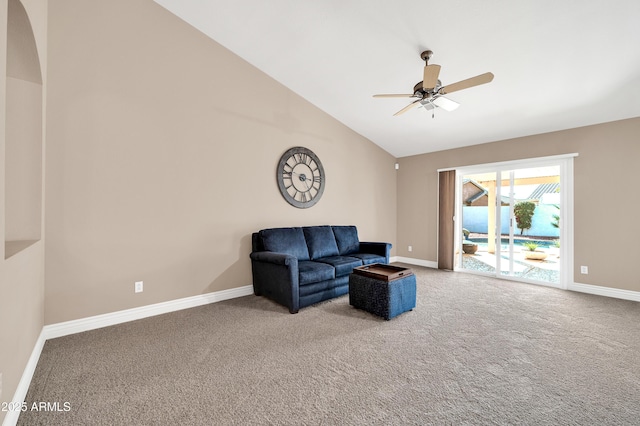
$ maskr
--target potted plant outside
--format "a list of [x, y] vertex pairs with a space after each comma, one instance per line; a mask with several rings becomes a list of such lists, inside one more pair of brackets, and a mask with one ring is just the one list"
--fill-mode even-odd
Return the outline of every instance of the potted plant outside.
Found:
[[478, 249], [478, 245], [472, 241], [467, 240], [463, 240], [463, 252], [467, 254], [475, 254]]
[[541, 250], [538, 250], [538, 245], [533, 242], [527, 242], [522, 245], [526, 248], [523, 250], [525, 259], [534, 260], [543, 260], [547, 258], [547, 253]]
[[472, 241], [468, 240], [470, 233], [470, 231], [465, 228], [462, 229], [463, 235], [463, 252], [466, 254], [475, 254], [478, 248], [478, 245]]

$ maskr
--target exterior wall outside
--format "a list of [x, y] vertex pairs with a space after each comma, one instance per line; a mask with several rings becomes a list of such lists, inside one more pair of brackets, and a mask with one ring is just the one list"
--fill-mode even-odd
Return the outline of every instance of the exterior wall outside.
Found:
[[[528, 236], [551, 237], [559, 237], [559, 229], [552, 226], [553, 215], [558, 213], [558, 209], [551, 205], [537, 205], [532, 218], [532, 227], [524, 231], [523, 235]], [[487, 216], [488, 214], [488, 207], [478, 206], [463, 206], [463, 227], [473, 233], [488, 233], [488, 228]], [[509, 235], [509, 206], [501, 206], [501, 235]], [[520, 236], [520, 229], [514, 227], [514, 235]]]
[[[462, 199], [467, 200], [471, 197], [477, 194], [480, 190], [479, 188], [470, 182], [466, 182], [463, 186], [463, 190]], [[471, 206], [487, 206], [488, 202], [488, 196], [484, 195], [471, 202]]]

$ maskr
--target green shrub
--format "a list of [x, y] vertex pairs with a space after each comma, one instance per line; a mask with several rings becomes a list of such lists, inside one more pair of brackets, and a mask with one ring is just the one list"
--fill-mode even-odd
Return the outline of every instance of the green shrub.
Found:
[[536, 207], [534, 203], [527, 201], [515, 203], [514, 209], [514, 213], [516, 220], [517, 226], [520, 230], [520, 235], [522, 235], [525, 229], [530, 229], [532, 225], [532, 218]]
[[[556, 228], [559, 228], [560, 216], [556, 214], [553, 214], [552, 216], [553, 220], [551, 223], [552, 226]], [[560, 206], [554, 204], [554, 207], [560, 210]]]

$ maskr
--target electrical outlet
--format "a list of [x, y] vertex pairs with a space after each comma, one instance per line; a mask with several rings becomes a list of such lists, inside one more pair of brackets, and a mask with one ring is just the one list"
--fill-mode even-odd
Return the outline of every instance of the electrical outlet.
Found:
[[588, 274], [588, 266], [581, 266], [580, 269], [581, 274]]
[[411, 252], [412, 252], [412, 247], [410, 244], [408, 247], [408, 251]]
[[134, 283], [136, 284], [135, 285], [134, 289], [135, 293], [138, 293], [143, 292], [143, 281], [138, 281]]

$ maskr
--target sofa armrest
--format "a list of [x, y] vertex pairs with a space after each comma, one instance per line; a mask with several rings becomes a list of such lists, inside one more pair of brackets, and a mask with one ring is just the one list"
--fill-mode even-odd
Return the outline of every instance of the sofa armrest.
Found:
[[250, 254], [250, 258], [255, 261], [262, 262], [266, 262], [275, 264], [288, 266], [295, 262], [297, 265], [297, 258], [294, 256], [282, 253], [271, 252], [267, 251], [262, 251], [258, 252], [253, 252]]
[[392, 243], [376, 242], [360, 242], [360, 253], [368, 253], [375, 254], [380, 256], [384, 256], [386, 260], [386, 263], [389, 263], [390, 255], [390, 251], [392, 247]]
[[294, 256], [286, 254], [273, 252], [264, 251], [262, 252], [252, 252], [250, 255], [252, 267], [253, 283], [254, 291], [255, 295], [266, 295], [281, 304], [288, 307], [291, 313], [297, 313], [299, 309], [299, 278], [298, 259]]

